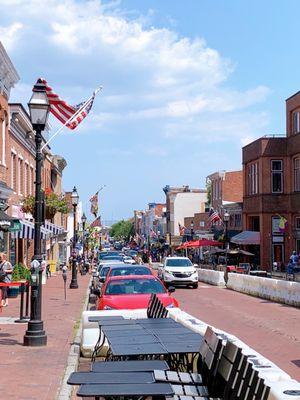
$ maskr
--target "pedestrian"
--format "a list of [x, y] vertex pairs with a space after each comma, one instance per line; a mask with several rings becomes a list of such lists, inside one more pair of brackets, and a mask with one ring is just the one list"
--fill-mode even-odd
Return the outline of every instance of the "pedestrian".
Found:
[[[5, 277], [4, 278], [3, 283], [10, 283], [12, 280], [12, 276], [13, 268], [11, 264], [6, 258], [6, 254], [4, 253], [0, 253], [0, 271], [4, 272], [5, 273]], [[4, 307], [8, 306], [7, 294], [8, 290], [7, 286], [3, 287], [1, 287], [2, 293], [2, 307]]]

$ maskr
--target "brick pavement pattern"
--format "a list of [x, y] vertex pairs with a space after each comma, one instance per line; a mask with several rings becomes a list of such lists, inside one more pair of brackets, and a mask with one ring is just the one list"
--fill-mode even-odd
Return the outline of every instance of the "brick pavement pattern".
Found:
[[300, 328], [299, 309], [292, 307], [239, 293], [230, 290], [209, 285], [199, 282], [199, 286], [198, 290], [186, 288], [177, 288], [174, 297], [178, 299], [182, 309], [205, 322], [221, 329], [238, 337], [251, 347], [272, 361], [289, 374], [295, 379], [300, 380]]
[[[43, 286], [43, 310], [42, 315], [48, 339], [47, 347], [24, 347], [22, 343], [27, 324], [14, 324], [8, 325], [0, 324], [0, 347], [1, 351], [0, 364], [0, 398], [14, 400], [55, 400], [66, 365], [67, 359], [74, 336], [75, 331], [74, 327], [80, 319], [89, 281], [90, 275], [82, 276], [78, 275], [79, 289], [67, 290], [67, 301], [64, 300], [63, 280], [61, 274], [48, 279], [47, 284]], [[9, 299], [9, 306], [3, 309], [0, 317], [19, 316], [19, 298], [17, 299]], [[67, 285], [72, 277], [69, 271]]]

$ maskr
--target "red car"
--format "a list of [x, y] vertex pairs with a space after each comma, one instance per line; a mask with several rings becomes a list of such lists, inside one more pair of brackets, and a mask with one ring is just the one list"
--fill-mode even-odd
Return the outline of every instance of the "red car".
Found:
[[159, 279], [151, 275], [133, 275], [131, 276], [119, 276], [111, 277], [106, 281], [102, 287], [98, 305], [98, 310], [130, 309], [136, 309], [147, 308], [150, 298], [151, 293], [156, 293], [159, 299], [165, 307], [178, 307], [179, 305], [177, 300], [170, 295], [176, 289], [171, 287], [170, 287], [168, 292]]

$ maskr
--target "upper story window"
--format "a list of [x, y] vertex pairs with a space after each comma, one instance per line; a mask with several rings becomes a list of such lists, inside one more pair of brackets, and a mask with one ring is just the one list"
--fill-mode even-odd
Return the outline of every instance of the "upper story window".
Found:
[[248, 195], [253, 195], [258, 193], [258, 163], [253, 163], [249, 165], [248, 166]]
[[294, 175], [293, 173], [294, 183], [294, 191], [300, 191], [300, 158], [294, 158], [293, 163]]
[[299, 111], [293, 113], [293, 123], [292, 130], [293, 134], [299, 133], [300, 131], [300, 115]]
[[282, 193], [283, 191], [283, 164], [282, 160], [271, 160], [271, 187], [272, 193]]

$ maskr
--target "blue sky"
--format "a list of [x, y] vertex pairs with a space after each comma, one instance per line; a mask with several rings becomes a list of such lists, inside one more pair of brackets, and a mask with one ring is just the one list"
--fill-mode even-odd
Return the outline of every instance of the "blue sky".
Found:
[[[52, 150], [65, 157], [68, 163], [64, 176], [64, 190], [70, 190], [76, 184], [86, 210], [89, 197], [102, 185], [107, 184], [100, 197], [100, 210], [104, 220], [131, 217], [133, 209], [145, 208], [148, 202], [164, 200], [162, 188], [165, 184], [203, 186], [207, 175], [219, 169], [232, 170], [241, 168], [241, 147], [256, 138], [269, 133], [285, 133], [285, 99], [300, 89], [298, 38], [298, 1], [254, 0], [249, 1], [219, 0], [154, 0], [92, 1], [66, 0], [41, 2], [36, 0], [0, 0], [0, 39], [5, 46], [21, 78], [20, 82], [12, 92], [11, 100], [26, 103], [30, 97], [31, 87], [38, 76], [45, 77], [56, 92], [72, 104], [82, 102], [100, 83], [104, 90], [96, 99], [92, 114], [73, 132], [65, 132], [53, 141]], [[51, 116], [53, 131], [58, 125]]]

